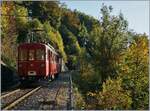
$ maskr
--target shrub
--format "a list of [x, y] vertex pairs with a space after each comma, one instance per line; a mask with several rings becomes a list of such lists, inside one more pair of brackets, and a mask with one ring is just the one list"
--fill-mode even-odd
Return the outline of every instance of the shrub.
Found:
[[130, 109], [131, 107], [132, 102], [132, 98], [130, 96], [130, 92], [126, 90], [124, 90], [121, 86], [122, 82], [123, 81], [119, 78], [113, 80], [109, 78], [104, 84], [103, 82], [103, 87], [102, 91], [98, 93], [97, 98], [100, 109]]
[[77, 87], [74, 86], [73, 90], [74, 94], [74, 109], [81, 110], [81, 109], [85, 109], [85, 102], [82, 95], [79, 91]]

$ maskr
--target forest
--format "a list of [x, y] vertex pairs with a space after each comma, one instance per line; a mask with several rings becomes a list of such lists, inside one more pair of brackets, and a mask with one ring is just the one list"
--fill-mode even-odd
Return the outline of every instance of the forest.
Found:
[[100, 20], [98, 20], [93, 17], [82, 12], [76, 10], [72, 10], [68, 9], [66, 5], [62, 3], [58, 2], [48, 1], [37, 1], [39, 2], [31, 1], [15, 1], [4, 2], [3, 0], [1, 8], [1, 59], [6, 65], [15, 70], [16, 70], [17, 54], [17, 48], [18, 44], [26, 42], [31, 38], [29, 38], [33, 30], [42, 30], [35, 33], [31, 41], [44, 41], [51, 44], [60, 54], [65, 62], [67, 67], [72, 70], [74, 93], [75, 91], [75, 103], [74, 105], [75, 109], [97, 109], [102, 110], [106, 109], [111, 110], [126, 110], [124, 109], [132, 110], [130, 109], [137, 110], [149, 110], [149, 88], [148, 57], [149, 53], [148, 42], [148, 35], [144, 34], [139, 34], [128, 28], [128, 22], [122, 13], [118, 15], [112, 15], [113, 7], [102, 4], [99, 8], [99, 13], [101, 16]]

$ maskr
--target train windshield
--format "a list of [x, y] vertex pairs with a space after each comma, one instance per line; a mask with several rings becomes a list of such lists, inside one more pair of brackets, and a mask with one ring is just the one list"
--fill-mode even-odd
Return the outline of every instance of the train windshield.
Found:
[[39, 60], [44, 60], [44, 54], [45, 56], [44, 51], [43, 49], [37, 49], [36, 52], [36, 59]]
[[19, 60], [27, 60], [27, 50], [23, 49], [22, 48], [19, 52]]
[[29, 60], [34, 60], [35, 59], [34, 56], [34, 50], [29, 50]]

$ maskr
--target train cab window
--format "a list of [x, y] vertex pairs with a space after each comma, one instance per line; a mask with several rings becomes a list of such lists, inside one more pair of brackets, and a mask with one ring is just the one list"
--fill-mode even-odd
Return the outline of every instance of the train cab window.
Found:
[[36, 52], [36, 59], [39, 60], [44, 60], [44, 58], [45, 54], [43, 53], [45, 53], [43, 49], [37, 49]]
[[29, 50], [29, 60], [34, 60], [34, 50]]
[[27, 50], [23, 49], [22, 48], [19, 52], [19, 60], [27, 60]]

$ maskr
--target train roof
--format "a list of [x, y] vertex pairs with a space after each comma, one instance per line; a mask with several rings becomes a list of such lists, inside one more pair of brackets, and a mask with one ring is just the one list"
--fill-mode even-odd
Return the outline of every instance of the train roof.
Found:
[[28, 45], [40, 45], [44, 46], [50, 50], [52, 52], [57, 55], [58, 55], [58, 54], [54, 48], [54, 46], [53, 48], [50, 44], [38, 43], [23, 43], [18, 46], [20, 47], [25, 46], [26, 47]]
[[44, 44], [45, 46], [55, 54], [58, 55], [58, 54], [54, 48], [55, 47], [53, 47], [49, 44]]

